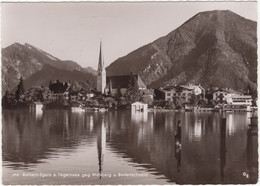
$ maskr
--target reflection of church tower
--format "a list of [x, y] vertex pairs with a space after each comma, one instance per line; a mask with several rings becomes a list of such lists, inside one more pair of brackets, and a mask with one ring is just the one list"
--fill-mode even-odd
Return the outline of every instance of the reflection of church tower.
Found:
[[98, 71], [97, 80], [97, 91], [104, 93], [105, 88], [106, 84], [106, 72], [104, 66], [104, 62], [102, 50], [102, 41], [100, 41], [100, 50], [99, 57], [98, 68], [97, 73]]
[[104, 121], [104, 119], [103, 117], [101, 126], [98, 130], [97, 135], [97, 142], [98, 158], [98, 162], [99, 168], [100, 178], [101, 180], [101, 174], [103, 170], [103, 166], [105, 150], [106, 146], [106, 129]]

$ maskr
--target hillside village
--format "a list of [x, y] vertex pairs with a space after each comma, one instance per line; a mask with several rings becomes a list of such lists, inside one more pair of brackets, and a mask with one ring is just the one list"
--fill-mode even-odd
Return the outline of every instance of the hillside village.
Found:
[[143, 104], [148, 105], [150, 109], [173, 109], [191, 111], [199, 110], [210, 111], [224, 109], [227, 111], [251, 111], [251, 107], [256, 105], [256, 96], [253, 91], [249, 89], [243, 93], [227, 88], [218, 88], [204, 89], [200, 84], [196, 85], [192, 84], [177, 84], [161, 87], [154, 89], [148, 88], [139, 75], [135, 74], [130, 74], [115, 76], [107, 76], [105, 71], [101, 42], [100, 45], [100, 49], [97, 73], [96, 82], [96, 89], [93, 85], [86, 88], [81, 86], [76, 82], [64, 82], [57, 80], [54, 82], [50, 82], [48, 87], [32, 87], [27, 91], [25, 91], [22, 76], [18, 85], [15, 94], [11, 94], [7, 91], [2, 99], [3, 108], [21, 108], [19, 107], [34, 108], [37, 106], [41, 106], [46, 109], [60, 108], [69, 109], [79, 109], [83, 110], [87, 108], [96, 109], [115, 109], [130, 108], [130, 105], [137, 102], [141, 105]]

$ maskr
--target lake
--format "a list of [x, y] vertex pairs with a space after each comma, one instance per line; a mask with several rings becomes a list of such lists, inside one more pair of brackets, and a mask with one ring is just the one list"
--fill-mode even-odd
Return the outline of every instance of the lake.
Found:
[[[212, 113], [176, 112], [172, 111], [164, 112], [150, 112], [143, 114], [132, 114], [127, 110], [123, 110], [103, 112], [83, 112], [76, 113], [66, 110], [45, 110], [37, 113], [29, 110], [3, 110], [2, 115], [2, 179], [4, 184], [104, 184], [204, 184], [239, 183], [244, 184], [257, 182], [258, 169], [257, 136], [248, 135], [251, 113]], [[181, 147], [177, 149], [175, 136], [177, 129], [177, 123], [180, 119], [181, 126]]]

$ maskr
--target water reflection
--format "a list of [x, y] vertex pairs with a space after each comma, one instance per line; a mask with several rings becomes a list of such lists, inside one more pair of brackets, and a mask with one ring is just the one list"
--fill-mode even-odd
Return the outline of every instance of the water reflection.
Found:
[[226, 120], [227, 122], [226, 118], [222, 118], [222, 121], [220, 125], [220, 169], [221, 181], [224, 182], [224, 170], [226, 163], [226, 151], [227, 153], [226, 144]]
[[227, 122], [228, 130], [227, 130], [229, 135], [231, 135], [235, 134], [235, 125], [233, 119], [234, 115], [229, 113], [230, 114], [227, 114], [226, 118]]
[[243, 175], [244, 176], [248, 178], [250, 178], [251, 183], [256, 183], [258, 175], [257, 173], [258, 171], [258, 154], [257, 150], [258, 142], [258, 138], [257, 131], [258, 133], [258, 128], [257, 123], [258, 125], [258, 120], [256, 117], [252, 117], [250, 123], [247, 133], [247, 164], [248, 172], [244, 172]]
[[100, 125], [98, 126], [97, 137], [97, 142], [98, 158], [99, 171], [100, 175], [99, 177], [101, 180], [101, 174], [103, 170], [103, 165], [104, 159], [106, 148], [106, 128], [103, 116], [102, 118], [102, 122], [100, 127]]
[[132, 122], [138, 123], [141, 122], [147, 122], [148, 114], [148, 112], [146, 111], [142, 112], [131, 112], [131, 118]]
[[[81, 153], [78, 148], [86, 150], [94, 148], [96, 155], [89, 161], [96, 162], [95, 170], [87, 164], [83, 165], [84, 159], [74, 159], [76, 166], [72, 171], [84, 170], [90, 172], [96, 171], [102, 173], [106, 170], [123, 171], [117, 169], [119, 163], [137, 166], [169, 182], [175, 182], [179, 184], [230, 183], [255, 183], [258, 176], [252, 176], [248, 180], [242, 173], [247, 172], [251, 175], [257, 175], [257, 160], [254, 155], [257, 151], [256, 135], [248, 130], [248, 115], [244, 113], [228, 113], [224, 122], [223, 117], [220, 113], [155, 112], [142, 115], [134, 115], [127, 111], [113, 111], [105, 113], [91, 112], [72, 113], [64, 110], [44, 111], [40, 119], [28, 111], [3, 111], [3, 139], [3, 165], [12, 169], [23, 169], [37, 170], [37, 165], [45, 163], [48, 159], [57, 158], [62, 154], [71, 155]], [[111, 155], [124, 158], [124, 162], [112, 162]], [[56, 171], [62, 171], [62, 166]], [[101, 174], [99, 178], [103, 180]]]

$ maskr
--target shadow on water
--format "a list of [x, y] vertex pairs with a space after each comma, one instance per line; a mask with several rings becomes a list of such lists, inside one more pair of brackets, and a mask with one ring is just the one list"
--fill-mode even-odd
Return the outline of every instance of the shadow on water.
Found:
[[[3, 151], [3, 165], [15, 169], [29, 169], [38, 164], [43, 163], [50, 158], [58, 158], [61, 152], [69, 154], [75, 152], [80, 145], [84, 144], [84, 149], [94, 144], [97, 150], [97, 157], [93, 157], [93, 161], [97, 162], [97, 172], [102, 173], [105, 162], [110, 158], [106, 156], [106, 150], [114, 154], [118, 157], [123, 158], [130, 166], [137, 167], [150, 173], [158, 176], [158, 178], [179, 184], [232, 183], [255, 183], [257, 180], [258, 165], [257, 142], [258, 137], [255, 129], [255, 125], [248, 126], [251, 121], [248, 119], [250, 115], [243, 113], [234, 113], [228, 114], [224, 117], [218, 113], [157, 112], [132, 114], [128, 111], [113, 111], [105, 113], [92, 112], [88, 113], [72, 113], [68, 111], [61, 110], [43, 111], [43, 113], [37, 113], [22, 110], [18, 111], [4, 111], [2, 115], [3, 123], [2, 137]], [[79, 159], [74, 161], [83, 161]]]

